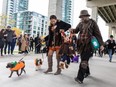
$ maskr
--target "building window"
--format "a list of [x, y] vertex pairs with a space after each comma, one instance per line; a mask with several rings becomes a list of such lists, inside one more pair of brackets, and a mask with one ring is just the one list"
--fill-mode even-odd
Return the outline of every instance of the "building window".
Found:
[[38, 30], [40, 30], [40, 27], [38, 27]]
[[36, 34], [36, 31], [33, 31], [34, 34]]

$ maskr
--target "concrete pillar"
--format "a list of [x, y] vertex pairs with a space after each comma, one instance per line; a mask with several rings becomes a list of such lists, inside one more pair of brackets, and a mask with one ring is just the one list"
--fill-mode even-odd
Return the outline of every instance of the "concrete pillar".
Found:
[[96, 22], [98, 18], [98, 12], [97, 7], [92, 7], [92, 20], [93, 18]]
[[50, 15], [56, 15], [58, 19], [62, 19], [62, 0], [49, 0], [48, 14], [48, 17], [50, 17]]
[[116, 28], [115, 30], [115, 38], [114, 38], [116, 42]]
[[[48, 14], [48, 26], [49, 24], [49, 19], [50, 15], [56, 15], [58, 19], [62, 19], [62, 0], [49, 0]], [[48, 34], [48, 30], [47, 28], [46, 34]]]
[[112, 28], [113, 27], [109, 26], [109, 33], [108, 37], [110, 37], [111, 34], [112, 36]]
[[114, 29], [113, 30], [113, 34], [115, 41], [116, 39], [116, 28]]

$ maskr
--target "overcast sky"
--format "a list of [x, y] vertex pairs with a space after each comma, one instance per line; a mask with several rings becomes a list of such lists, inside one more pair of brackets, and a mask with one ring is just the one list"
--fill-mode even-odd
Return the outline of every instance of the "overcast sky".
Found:
[[[48, 14], [48, 4], [49, 0], [29, 0], [29, 9], [30, 11], [34, 11], [44, 15], [47, 16]], [[86, 0], [74, 0], [74, 15], [73, 24], [73, 28], [75, 28], [77, 24], [78, 24], [80, 19], [78, 18], [81, 10], [86, 9], [88, 10], [91, 15], [91, 9], [86, 8]], [[100, 30], [102, 34], [104, 41], [108, 39], [108, 28], [109, 27], [105, 26], [105, 22], [100, 18], [99, 17], [98, 24], [100, 28]], [[2, 1], [4, 0], [0, 0], [0, 15], [2, 11]]]

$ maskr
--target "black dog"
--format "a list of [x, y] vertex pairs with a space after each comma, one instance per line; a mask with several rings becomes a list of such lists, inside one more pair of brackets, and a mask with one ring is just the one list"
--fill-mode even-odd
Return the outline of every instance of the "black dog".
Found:
[[[25, 68], [25, 62], [23, 61], [19, 61], [17, 64], [15, 61], [15, 65], [12, 63], [8, 63], [6, 67], [6, 68], [10, 68], [11, 72], [10, 76], [8, 77], [10, 78], [12, 76], [13, 72], [16, 72], [19, 77], [22, 73], [24, 71], [25, 74], [26, 72], [24, 68]], [[21, 70], [20, 74], [19, 75], [19, 70]]]

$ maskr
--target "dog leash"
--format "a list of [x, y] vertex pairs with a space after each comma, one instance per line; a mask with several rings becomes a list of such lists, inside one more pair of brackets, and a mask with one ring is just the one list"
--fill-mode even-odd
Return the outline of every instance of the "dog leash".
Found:
[[21, 61], [29, 54], [26, 54], [26, 55], [22, 57], [19, 61]]
[[42, 50], [42, 57], [44, 63], [44, 60], [43, 49]]

